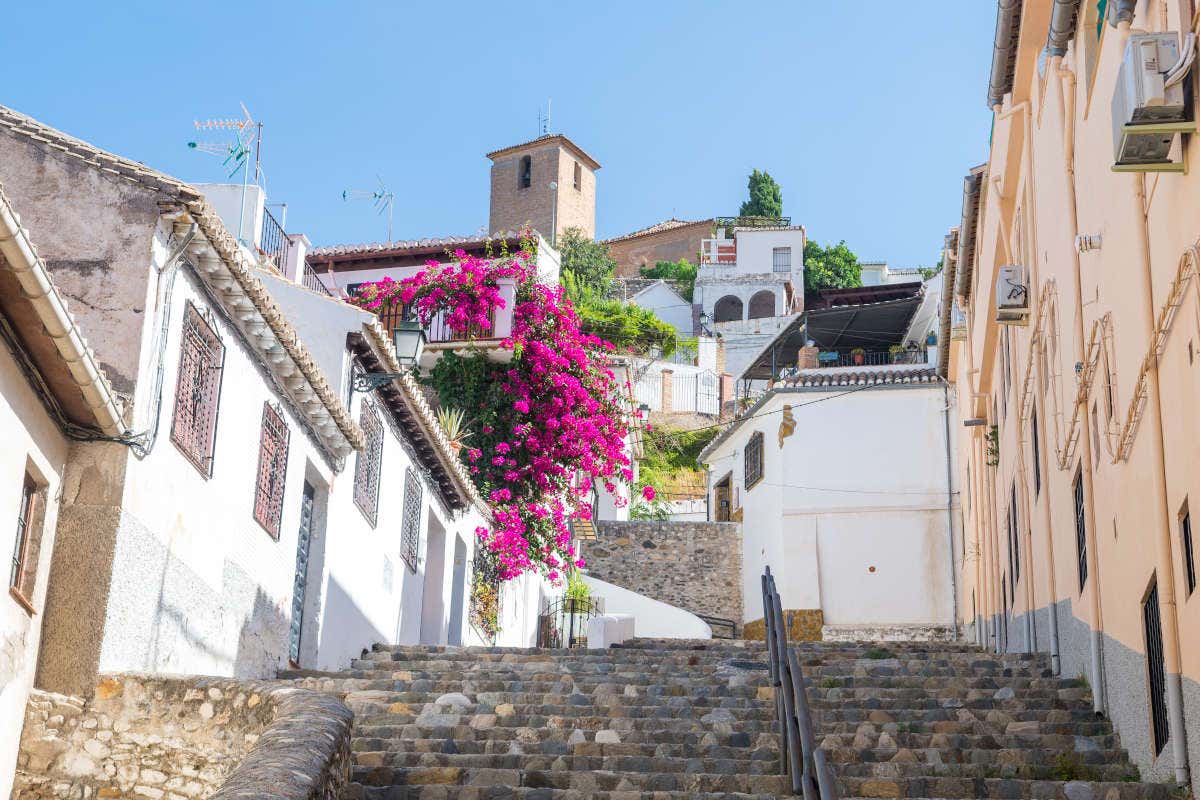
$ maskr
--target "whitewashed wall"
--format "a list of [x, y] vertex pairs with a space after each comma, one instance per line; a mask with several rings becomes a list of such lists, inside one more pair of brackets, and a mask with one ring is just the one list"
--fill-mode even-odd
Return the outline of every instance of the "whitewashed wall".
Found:
[[653, 311], [660, 320], [672, 326], [680, 336], [688, 337], [692, 335], [694, 326], [693, 319], [692, 304], [686, 300], [665, 283], [655, 283], [639, 293], [630, 301], [633, 305]]

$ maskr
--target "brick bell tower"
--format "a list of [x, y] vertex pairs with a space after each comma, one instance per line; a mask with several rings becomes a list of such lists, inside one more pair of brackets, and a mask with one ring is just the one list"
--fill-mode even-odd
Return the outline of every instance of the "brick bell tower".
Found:
[[493, 233], [517, 230], [528, 223], [547, 239], [557, 242], [563, 231], [570, 227], [580, 228], [589, 239], [595, 236], [595, 173], [601, 165], [563, 134], [546, 134], [531, 141], [490, 152], [486, 155], [492, 161], [489, 230]]

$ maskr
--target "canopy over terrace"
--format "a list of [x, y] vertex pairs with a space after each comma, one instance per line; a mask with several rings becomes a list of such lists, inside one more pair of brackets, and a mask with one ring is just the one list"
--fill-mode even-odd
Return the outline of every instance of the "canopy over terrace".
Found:
[[779, 333], [755, 358], [740, 377], [744, 380], [770, 380], [778, 377], [780, 370], [797, 365], [799, 352], [810, 340], [823, 351], [849, 352], [857, 348], [884, 352], [894, 345], [901, 345], [923, 298], [923, 285], [919, 282], [844, 289], [826, 290], [810, 295], [806, 300], [807, 310]]

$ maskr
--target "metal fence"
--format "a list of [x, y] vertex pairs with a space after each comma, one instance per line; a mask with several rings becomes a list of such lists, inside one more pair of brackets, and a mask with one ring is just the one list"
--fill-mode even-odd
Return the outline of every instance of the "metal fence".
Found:
[[264, 206], [261, 234], [259, 248], [264, 257], [271, 261], [279, 271], [284, 270], [287, 250], [290, 243], [282, 226]]
[[600, 613], [598, 598], [579, 598], [563, 597], [548, 604], [546, 611], [539, 616], [537, 646], [544, 648], [565, 648], [586, 647], [588, 621]]
[[770, 673], [776, 702], [776, 715], [779, 723], [785, 774], [790, 775], [793, 794], [801, 795], [807, 800], [838, 800], [837, 789], [823, 749], [816, 746], [811, 712], [808, 702], [803, 674], [794, 648], [789, 647], [781, 600], [769, 566], [761, 578], [762, 594]]

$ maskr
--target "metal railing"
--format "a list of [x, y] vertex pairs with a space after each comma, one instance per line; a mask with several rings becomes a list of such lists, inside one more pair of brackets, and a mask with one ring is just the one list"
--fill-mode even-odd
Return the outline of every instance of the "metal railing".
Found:
[[730, 217], [715, 217], [714, 222], [714, 228], [735, 227], [789, 227], [791, 223], [791, 217], [745, 216], [732, 216]]
[[817, 354], [818, 366], [822, 368], [856, 366], [879, 366], [896, 364], [907, 365], [916, 365], [925, 364], [928, 359], [927, 350], [923, 348], [896, 351], [882, 350], [865, 351], [860, 353], [832, 351], [824, 351]]
[[281, 271], [285, 268], [286, 254], [290, 243], [282, 226], [275, 218], [268, 209], [264, 207], [259, 249], [263, 256], [269, 260]]
[[767, 567], [761, 579], [766, 642], [768, 647], [770, 675], [776, 702], [776, 715], [779, 722], [784, 772], [791, 777], [793, 794], [801, 795], [807, 800], [838, 800], [839, 795], [824, 751], [816, 746], [811, 713], [805, 688], [805, 681], [794, 648], [789, 646], [781, 601], [771, 569]]
[[697, 613], [696, 616], [709, 625], [714, 639], [725, 639], [732, 640], [737, 639], [737, 623], [730, 619]]
[[313, 268], [305, 261], [302, 272], [302, 284], [308, 289], [315, 292], [327, 294], [326, 295], [334, 298], [334, 294], [327, 288]]

